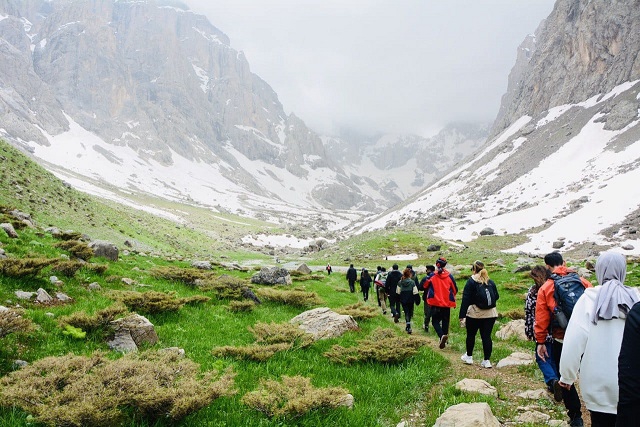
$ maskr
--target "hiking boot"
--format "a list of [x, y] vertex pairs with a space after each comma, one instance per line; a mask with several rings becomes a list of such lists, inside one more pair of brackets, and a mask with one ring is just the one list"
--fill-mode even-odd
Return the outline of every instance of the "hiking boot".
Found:
[[492, 368], [492, 364], [491, 364], [490, 360], [483, 360], [480, 365], [484, 368]]
[[584, 426], [582, 417], [581, 416], [577, 416], [570, 421], [569, 426], [574, 427], [582, 427]]
[[399, 323], [399, 317], [401, 317], [397, 314], [393, 316], [394, 319], [394, 323]]
[[461, 356], [461, 360], [466, 364], [472, 365], [473, 364], [473, 360], [472, 356], [470, 356], [465, 353]]
[[439, 347], [440, 349], [444, 349], [448, 340], [448, 336], [449, 335], [445, 334], [440, 338]]
[[408, 335], [409, 334], [412, 334], [412, 330], [410, 326], [407, 330]]
[[561, 402], [563, 399], [562, 387], [560, 385], [558, 380], [554, 379], [552, 383], [553, 388], [553, 392], [554, 398], [557, 402]]
[[387, 313], [387, 311], [385, 310], [383, 310], [383, 315], [386, 315]]

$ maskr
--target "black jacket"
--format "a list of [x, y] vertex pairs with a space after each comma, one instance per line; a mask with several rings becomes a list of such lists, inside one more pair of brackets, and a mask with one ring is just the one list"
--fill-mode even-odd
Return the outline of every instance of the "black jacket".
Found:
[[385, 284], [386, 293], [391, 296], [395, 298], [398, 283], [402, 280], [402, 273], [398, 270], [393, 270], [387, 274], [387, 278]]

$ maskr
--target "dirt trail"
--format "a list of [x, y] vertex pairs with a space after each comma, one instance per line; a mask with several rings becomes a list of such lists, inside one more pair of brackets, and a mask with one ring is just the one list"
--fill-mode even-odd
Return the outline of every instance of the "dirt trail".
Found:
[[[516, 395], [525, 391], [546, 388], [542, 382], [533, 380], [529, 374], [518, 372], [518, 367], [511, 367], [496, 369], [497, 360], [492, 361], [494, 367], [490, 369], [481, 367], [478, 360], [474, 360], [474, 365], [468, 365], [462, 362], [460, 358], [464, 350], [457, 350], [460, 345], [456, 345], [454, 350], [449, 344], [443, 350], [439, 349], [439, 339], [431, 327], [428, 334], [420, 327], [422, 320], [420, 316], [415, 319], [413, 334], [427, 337], [432, 348], [451, 362], [451, 375], [444, 378], [430, 390], [428, 400], [436, 400], [444, 387], [453, 384], [465, 378], [472, 378], [483, 379], [493, 384], [497, 384], [499, 396], [499, 401], [513, 409], [523, 407], [550, 415], [552, 420], [568, 420], [564, 404], [555, 402], [551, 393], [548, 393], [550, 405], [542, 406], [535, 400], [525, 401]], [[416, 426], [423, 426], [425, 415], [419, 411], [415, 411], [407, 420], [407, 427]], [[451, 335], [452, 340], [463, 346], [466, 335], [459, 333]], [[585, 426], [591, 427], [589, 414], [583, 404], [582, 413]], [[404, 331], [404, 322], [395, 324]], [[481, 346], [479, 335], [475, 346]], [[513, 351], [523, 351], [520, 349], [513, 349]], [[506, 346], [501, 341], [500, 346]], [[501, 419], [500, 422], [510, 421]], [[538, 424], [542, 426], [548, 424]]]

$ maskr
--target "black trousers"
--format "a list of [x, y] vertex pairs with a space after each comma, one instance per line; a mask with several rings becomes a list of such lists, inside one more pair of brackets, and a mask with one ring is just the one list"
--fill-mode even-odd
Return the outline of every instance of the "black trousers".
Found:
[[591, 421], [591, 427], [615, 427], [617, 418], [616, 414], [604, 413], [600, 412], [590, 411]]
[[401, 313], [401, 305], [400, 296], [396, 293], [391, 292], [388, 296], [389, 300], [389, 304], [391, 311], [392, 314], [397, 316], [400, 317]]
[[450, 319], [450, 307], [443, 307], [431, 306], [431, 312], [432, 324], [439, 338], [444, 335], [448, 335], [449, 331]]
[[[570, 419], [573, 419], [581, 415], [581, 405], [579, 396], [575, 387], [573, 384], [569, 390], [562, 388], [563, 401], [567, 410], [567, 413]], [[554, 340], [552, 344], [553, 348], [553, 352], [552, 357], [560, 370], [560, 361], [562, 350], [563, 345], [559, 342]]]
[[492, 343], [491, 334], [497, 318], [486, 318], [478, 319], [467, 317], [466, 320], [466, 330], [467, 334], [466, 339], [466, 354], [472, 357], [477, 332], [480, 332], [484, 356], [484, 360], [489, 360], [492, 353]]

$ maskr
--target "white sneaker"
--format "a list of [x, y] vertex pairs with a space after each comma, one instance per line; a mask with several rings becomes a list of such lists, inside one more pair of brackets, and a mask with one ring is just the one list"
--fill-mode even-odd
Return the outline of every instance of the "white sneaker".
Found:
[[465, 352], [461, 357], [461, 359], [465, 364], [469, 364], [469, 365], [473, 364], [473, 360], [472, 356], [468, 356]]
[[492, 365], [490, 361], [488, 360], [483, 360], [480, 365], [485, 368], [492, 368]]

